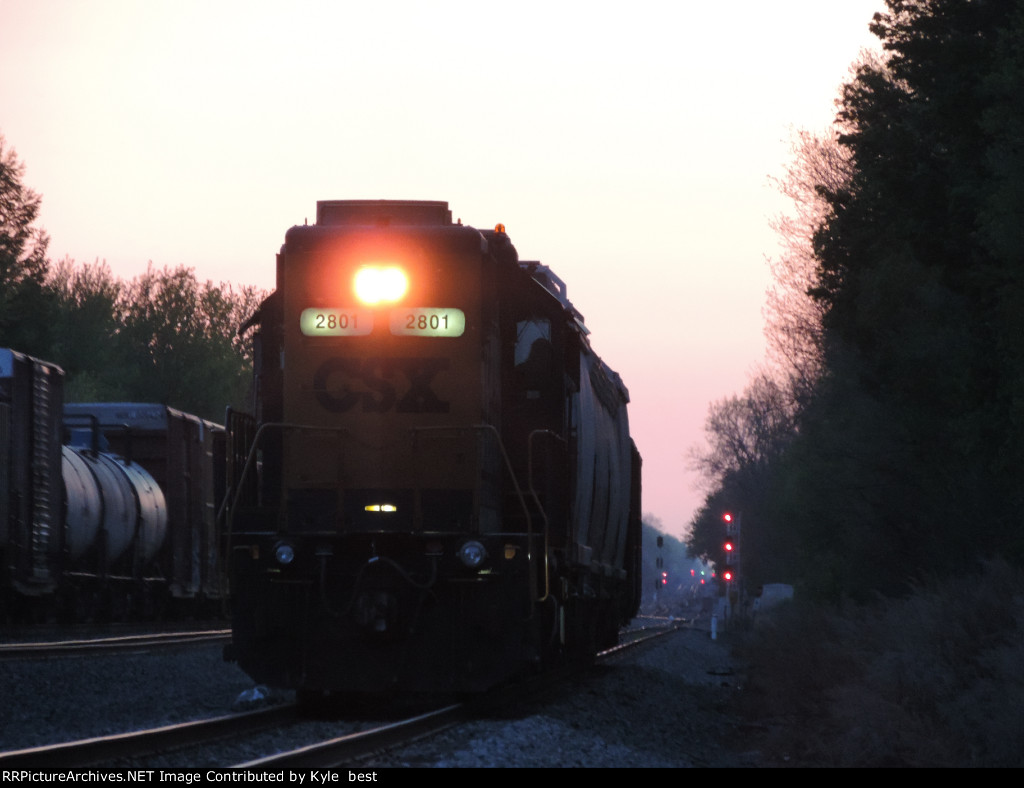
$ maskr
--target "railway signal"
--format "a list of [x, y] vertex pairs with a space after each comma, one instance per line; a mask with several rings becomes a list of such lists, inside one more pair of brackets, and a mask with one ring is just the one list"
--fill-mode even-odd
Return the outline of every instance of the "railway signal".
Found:
[[725, 586], [727, 603], [726, 614], [731, 617], [733, 607], [737, 604], [741, 596], [741, 583], [739, 577], [739, 559], [741, 535], [740, 524], [741, 517], [727, 511], [722, 513], [722, 519], [726, 532], [722, 544], [722, 548], [724, 556], [724, 565], [721, 569], [720, 574], [721, 579]]
[[739, 537], [738, 530], [738, 517], [727, 511], [722, 514], [722, 520], [726, 527], [726, 537], [722, 545], [725, 565], [721, 574], [722, 580], [728, 584], [736, 580], [738, 569], [738, 541]]
[[[734, 536], [735, 528], [735, 524], [733, 516], [729, 511], [722, 514], [722, 519], [726, 526], [726, 538], [723, 544], [723, 549], [725, 557], [725, 565], [731, 567], [734, 563], [737, 548], [737, 544]], [[731, 580], [732, 576], [726, 579]]]

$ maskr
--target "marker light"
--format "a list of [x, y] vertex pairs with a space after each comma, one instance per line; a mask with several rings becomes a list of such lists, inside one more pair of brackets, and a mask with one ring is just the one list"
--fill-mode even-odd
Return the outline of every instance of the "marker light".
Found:
[[274, 549], [275, 559], [282, 565], [289, 565], [294, 561], [295, 555], [294, 549], [292, 545], [286, 542], [279, 542]]
[[390, 513], [397, 512], [397, 505], [386, 503], [379, 504], [372, 504], [364, 506], [364, 510], [368, 512], [383, 512]]
[[475, 540], [471, 540], [464, 543], [457, 552], [459, 558], [466, 567], [474, 569], [480, 566], [487, 556], [487, 551], [481, 543]]
[[404, 296], [408, 289], [408, 277], [402, 269], [396, 266], [363, 266], [356, 272], [353, 283], [356, 296], [363, 304], [374, 305], [397, 302]]

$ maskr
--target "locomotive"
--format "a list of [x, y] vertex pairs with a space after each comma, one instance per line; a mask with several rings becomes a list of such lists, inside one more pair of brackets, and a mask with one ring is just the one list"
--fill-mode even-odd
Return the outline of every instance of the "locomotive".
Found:
[[252, 413], [228, 413], [226, 555], [232, 599], [232, 641], [224, 653], [258, 682], [296, 690], [300, 701], [363, 693], [477, 693], [530, 670], [592, 658], [598, 649], [617, 643], [619, 629], [637, 613], [640, 599], [640, 458], [628, 430], [626, 386], [592, 350], [582, 316], [567, 298], [565, 284], [544, 264], [521, 261], [502, 224], [484, 231], [453, 221], [446, 201], [343, 200], [317, 202], [316, 224], [291, 227], [277, 257], [276, 288], [242, 329], [255, 329], [254, 408]]
[[63, 403], [63, 371], [59, 366], [7, 349], [0, 349], [0, 618], [10, 623], [28, 623], [57, 614], [63, 621], [98, 621], [169, 615], [216, 615], [226, 595], [219, 558], [216, 507], [224, 494], [224, 430], [220, 426], [162, 405], [127, 403]]

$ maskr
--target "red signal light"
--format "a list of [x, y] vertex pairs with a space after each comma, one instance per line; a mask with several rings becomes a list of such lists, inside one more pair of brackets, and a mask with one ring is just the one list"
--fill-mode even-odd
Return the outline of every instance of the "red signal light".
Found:
[[731, 523], [733, 519], [731, 513], [727, 512], [725, 513], [724, 513], [722, 517], [723, 521], [727, 523]]
[[733, 542], [729, 541], [728, 541], [724, 543], [724, 548], [726, 552], [731, 552], [734, 550], [734, 546]]
[[733, 573], [731, 569], [725, 569], [722, 574], [722, 578], [727, 582], [731, 582], [733, 579]]

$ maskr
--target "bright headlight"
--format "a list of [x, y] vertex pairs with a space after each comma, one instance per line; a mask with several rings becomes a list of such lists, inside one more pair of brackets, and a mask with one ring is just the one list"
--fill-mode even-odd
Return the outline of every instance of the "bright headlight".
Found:
[[405, 295], [409, 285], [408, 277], [402, 269], [396, 266], [367, 265], [362, 267], [356, 272], [353, 284], [356, 296], [361, 302], [370, 306], [388, 303], [396, 303]]

